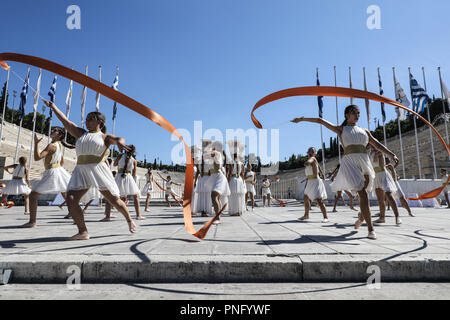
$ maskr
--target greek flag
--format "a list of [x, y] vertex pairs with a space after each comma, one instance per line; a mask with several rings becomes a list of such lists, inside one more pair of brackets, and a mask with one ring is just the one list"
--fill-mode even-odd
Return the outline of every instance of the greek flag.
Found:
[[423, 112], [425, 107], [430, 99], [423, 88], [421, 87], [411, 73], [410, 74], [410, 84], [413, 103], [413, 110], [416, 112], [421, 113]]
[[19, 108], [20, 120], [22, 120], [25, 114], [25, 107], [27, 99], [28, 89], [29, 83], [29, 79], [30, 69], [28, 68], [26, 80], [25, 80], [20, 96], [21, 100]]
[[[119, 77], [117, 72], [112, 86], [112, 88], [117, 91], [118, 91]], [[114, 102], [113, 109], [113, 115], [112, 120], [115, 120], [117, 112], [117, 104], [118, 103]]]
[[[55, 101], [56, 87], [57, 76], [55, 74], [54, 79], [52, 85], [48, 93], [49, 98], [50, 96], [50, 101], [53, 102]], [[52, 118], [52, 109], [50, 109], [49, 112], [49, 119], [47, 120], [51, 120]]]
[[[323, 116], [323, 96], [318, 96], [317, 98], [318, 102], [319, 112], [319, 117], [322, 118]], [[316, 70], [316, 85], [319, 86], [320, 86], [320, 82], [319, 79], [318, 70]]]
[[[378, 71], [378, 75], [379, 89], [380, 95], [383, 95], [384, 93], [382, 86], [381, 75], [380, 77], [379, 69]], [[384, 103], [381, 103], [381, 108], [382, 118], [383, 124], [386, 120], [385, 107]]]

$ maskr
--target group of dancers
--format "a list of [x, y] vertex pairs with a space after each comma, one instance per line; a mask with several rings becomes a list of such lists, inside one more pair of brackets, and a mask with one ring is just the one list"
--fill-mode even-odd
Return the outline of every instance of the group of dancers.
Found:
[[[43, 151], [39, 152], [39, 143], [42, 139], [35, 136], [34, 161], [44, 160], [45, 170], [41, 180], [31, 189], [25, 157], [21, 157], [18, 163], [4, 168], [14, 176], [4, 189], [1, 201], [5, 200], [8, 194], [22, 194], [25, 200], [25, 213], [30, 215], [29, 222], [22, 226], [29, 228], [36, 226], [38, 198], [41, 194], [63, 193], [70, 214], [79, 231], [70, 240], [88, 240], [89, 236], [80, 202], [87, 203], [102, 196], [106, 199], [104, 221], [110, 220], [112, 207], [116, 208], [125, 218], [131, 233], [136, 232], [136, 226], [132, 220], [125, 201], [129, 195], [133, 197], [137, 220], [145, 219], [140, 213], [139, 194], [146, 196], [145, 211], [149, 211], [149, 204], [155, 181], [152, 169], [148, 168], [145, 187], [140, 191], [135, 181], [136, 177], [137, 162], [134, 156], [136, 150], [133, 145], [127, 145], [124, 138], [106, 134], [105, 116], [99, 112], [92, 112], [87, 115], [85, 123], [87, 130], [79, 127], [65, 116], [54, 103], [44, 100], [65, 127], [52, 127], [50, 136], [51, 141]], [[290, 121], [297, 123], [305, 121], [321, 124], [338, 135], [344, 150], [344, 154], [338, 166], [330, 175], [332, 181], [331, 190], [336, 194], [333, 212], [339, 200], [343, 201], [342, 192], [349, 196], [351, 209], [357, 210], [352, 206], [354, 198], [358, 199], [360, 209], [355, 225], [356, 230], [366, 221], [369, 239], [376, 239], [373, 223], [385, 223], [386, 200], [392, 208], [397, 226], [402, 224], [394, 196], [398, 198], [410, 216], [414, 216], [398, 183], [395, 168], [399, 162], [397, 156], [372, 136], [370, 131], [356, 126], [360, 116], [359, 106], [349, 105], [344, 111], [345, 121], [340, 125], [335, 125], [321, 118], [296, 118]], [[239, 216], [248, 210], [247, 205], [250, 198], [252, 212], [255, 206], [256, 186], [256, 175], [250, 162], [244, 167], [245, 146], [237, 140], [228, 141], [231, 158], [227, 156], [220, 141], [202, 140], [202, 147], [192, 146], [191, 151], [194, 161], [194, 188], [192, 196], [192, 211], [194, 215], [209, 216], [213, 215], [215, 224], [221, 223], [220, 215], [227, 209], [230, 216]], [[317, 161], [315, 147], [310, 147], [307, 152], [308, 158], [305, 164], [307, 182], [304, 193], [305, 214], [299, 220], [308, 220], [312, 202], [317, 203], [323, 215], [323, 222], [329, 222], [324, 201], [328, 196], [323, 181], [325, 177]], [[63, 147], [76, 149], [77, 163], [71, 175], [64, 169]], [[172, 186], [182, 184], [175, 183], [169, 175], [165, 178], [159, 175], [165, 182], [165, 200], [170, 207], [169, 195], [181, 205], [178, 195], [173, 191]], [[274, 180], [264, 176], [261, 191], [264, 206], [270, 207], [271, 197], [270, 185]], [[372, 222], [368, 192], [374, 192], [378, 199], [380, 210], [379, 218]], [[109, 149], [113, 145], [117, 145], [122, 154], [113, 162], [119, 169], [114, 178], [108, 159]], [[77, 139], [75, 146], [67, 144], [64, 140], [66, 131]], [[445, 171], [442, 175], [443, 182], [448, 177]]]

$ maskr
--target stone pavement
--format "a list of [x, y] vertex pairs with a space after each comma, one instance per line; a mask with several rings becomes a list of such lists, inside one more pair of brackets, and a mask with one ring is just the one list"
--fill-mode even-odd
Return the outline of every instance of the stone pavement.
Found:
[[[196, 239], [185, 230], [181, 208], [156, 206], [151, 208], [151, 213], [145, 213], [146, 220], [136, 222], [138, 229], [137, 234], [130, 234], [125, 220], [116, 212], [117, 218], [110, 222], [98, 222], [103, 216], [102, 208], [90, 207], [86, 215], [87, 226], [92, 239], [87, 241], [69, 242], [64, 239], [76, 233], [77, 229], [70, 220], [63, 219], [64, 213], [56, 207], [39, 207], [38, 227], [33, 229], [16, 228], [29, 220], [23, 213], [23, 206], [0, 210], [0, 269], [13, 269], [11, 283], [65, 283], [69, 275], [68, 267], [74, 265], [81, 269], [81, 281], [85, 283], [144, 282], [210, 282], [214, 283], [233, 282], [366, 281], [370, 274], [367, 269], [371, 264], [379, 266], [381, 281], [450, 281], [450, 208], [429, 209], [412, 208], [417, 217], [408, 217], [406, 211], [400, 208], [403, 223], [400, 227], [395, 225], [392, 211], [388, 211], [386, 224], [376, 226], [377, 240], [366, 239], [367, 229], [364, 225], [357, 231], [353, 227], [357, 212], [338, 206], [338, 213], [329, 213], [330, 223], [321, 223], [321, 214], [316, 206], [312, 209], [310, 222], [301, 222], [296, 219], [303, 214], [303, 207], [293, 205], [288, 207], [256, 208], [239, 217], [223, 216], [221, 225], [213, 225], [204, 240]], [[196, 228], [200, 228], [209, 218], [193, 217]], [[372, 207], [372, 214], [376, 213], [377, 207]], [[130, 210], [134, 216], [134, 209], [130, 206]]]

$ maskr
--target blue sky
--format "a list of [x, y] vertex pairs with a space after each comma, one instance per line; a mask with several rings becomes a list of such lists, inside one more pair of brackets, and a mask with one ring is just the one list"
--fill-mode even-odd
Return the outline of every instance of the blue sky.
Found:
[[[348, 66], [352, 67], [353, 88], [363, 89], [362, 67], [366, 67], [368, 91], [378, 92], [377, 67], [380, 67], [385, 95], [394, 99], [392, 73], [392, 66], [396, 67], [397, 77], [409, 96], [408, 67], [422, 86], [423, 82], [421, 67], [425, 67], [428, 94], [441, 97], [437, 67], [441, 67], [444, 82], [450, 83], [450, 66], [448, 60], [450, 26], [447, 22], [450, 3], [445, 0], [434, 1], [328, 0], [311, 1], [289, 0], [272, 1], [264, 0], [236, 0], [94, 1], [22, 1], [3, 0], [0, 27], [2, 33], [1, 52], [16, 52], [46, 58], [83, 72], [86, 64], [92, 77], [98, 78], [98, 66], [102, 65], [102, 81], [111, 86], [117, 65], [120, 69], [119, 90], [156, 111], [177, 127], [193, 131], [194, 120], [203, 120], [203, 130], [214, 128], [222, 130], [237, 128], [254, 128], [249, 113], [258, 100], [269, 93], [290, 87], [315, 85], [315, 68], [319, 68], [321, 85], [334, 85], [333, 65], [337, 67], [337, 84], [348, 88]], [[172, 148], [178, 143], [171, 140], [168, 132], [124, 107], [119, 107], [119, 117], [115, 132], [137, 146], [138, 160], [158, 158], [170, 164]], [[315, 97], [296, 97], [272, 103], [257, 111], [256, 116], [268, 128], [298, 116], [317, 116], [317, 101]], [[308, 146], [320, 146], [320, 130], [317, 125], [305, 123], [301, 125], [284, 124], [280, 126], [280, 159], [305, 152]], [[81, 9], [81, 30], [66, 29], [66, 7], [76, 3]], [[381, 30], [369, 30], [366, 25], [368, 5], [377, 4], [381, 10]], [[81, 85], [75, 85], [70, 118], [79, 124]], [[63, 109], [69, 80], [58, 77], [56, 103]], [[336, 122], [335, 98], [324, 98], [324, 118]], [[100, 108], [106, 115], [111, 129], [112, 101], [102, 96]], [[54, 75], [44, 71], [41, 92], [47, 94]], [[86, 109], [91, 112], [95, 107], [95, 92], [89, 90]], [[20, 92], [23, 82], [12, 76], [9, 89]], [[24, 78], [27, 66], [11, 62], [12, 68]], [[374, 101], [371, 105], [372, 117], [381, 118], [380, 105]], [[350, 99], [339, 98], [339, 119]], [[364, 102], [356, 100], [362, 109], [361, 126], [367, 126]], [[31, 86], [36, 84], [38, 69], [31, 68]], [[388, 120], [395, 118], [394, 107], [387, 106]], [[32, 111], [32, 99], [30, 94], [26, 112]], [[324, 139], [328, 146], [330, 132], [324, 130]], [[1, 70], [0, 83], [6, 80], [6, 72]]]

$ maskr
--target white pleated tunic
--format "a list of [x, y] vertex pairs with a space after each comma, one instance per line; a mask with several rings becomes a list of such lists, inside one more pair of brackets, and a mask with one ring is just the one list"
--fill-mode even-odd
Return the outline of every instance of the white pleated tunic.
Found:
[[216, 192], [220, 194], [221, 198], [223, 197], [227, 197], [231, 194], [227, 179], [223, 171], [222, 167], [223, 161], [223, 157], [221, 153], [216, 151], [212, 151], [214, 152], [214, 162], [220, 165], [220, 167], [219, 172], [211, 174], [207, 182], [208, 188], [212, 192]]
[[92, 187], [88, 189], [88, 190], [82, 197], [80, 200], [83, 204], [87, 204], [89, 201], [94, 200], [100, 200], [101, 196], [102, 197], [97, 187]]
[[[359, 191], [363, 189], [365, 181], [364, 175], [369, 175], [369, 183], [367, 189], [368, 192], [372, 191], [375, 174], [370, 160], [368, 154], [364, 152], [365, 153], [353, 153], [344, 155], [341, 159], [339, 171], [331, 185], [332, 190], [344, 190]], [[341, 136], [343, 146], [346, 147], [350, 145], [361, 145], [365, 146], [369, 143], [369, 138], [365, 130], [357, 126], [344, 126]]]
[[[199, 211], [198, 210], [198, 201], [199, 193], [198, 195], [197, 185], [195, 185], [192, 192], [191, 199], [191, 212], [196, 213], [201, 212]], [[194, 170], [194, 180], [198, 171], [197, 167], [195, 164], [193, 168]], [[198, 179], [197, 182], [198, 184]]]
[[[242, 168], [242, 162], [238, 161], [234, 161], [232, 165], [232, 176], [229, 182], [230, 195], [228, 205], [228, 210], [230, 214], [241, 213], [245, 210], [245, 198], [246, 188], [241, 176]], [[235, 176], [238, 175], [238, 177]]]
[[253, 194], [254, 196], [256, 195], [256, 191], [254, 186], [253, 184], [255, 173], [256, 172], [250, 171], [248, 172], [246, 172], [245, 176], [246, 190], [247, 194], [249, 192]]
[[17, 177], [22, 179], [13, 179], [7, 183], [5, 188], [3, 189], [2, 193], [8, 195], [21, 195], [25, 194], [27, 195], [31, 193], [31, 190], [26, 183], [24, 179], [25, 175], [25, 168], [19, 164], [16, 167], [13, 171], [13, 177]]
[[[318, 178], [313, 178], [315, 179], [308, 179], [306, 187], [304, 191], [304, 192], [308, 197], [311, 200], [321, 199], [323, 200], [327, 198], [327, 194], [326, 191], [325, 186], [322, 179]], [[305, 172], [306, 176], [313, 175], [313, 170], [311, 166], [306, 166], [305, 168]]]
[[[119, 197], [120, 193], [119, 189], [115, 181], [111, 171], [107, 164], [103, 160], [99, 163], [85, 164], [77, 164], [73, 172], [67, 188], [69, 190], [79, 190], [88, 189], [95, 186], [100, 191], [110, 191], [112, 195]], [[76, 141], [76, 152], [77, 156], [86, 155], [102, 156], [106, 150], [106, 146], [102, 137], [102, 132], [86, 132]]]
[[205, 163], [198, 166], [201, 171], [203, 166], [203, 173], [198, 177], [196, 189], [198, 194], [198, 200], [196, 206], [198, 210], [193, 212], [204, 212], [208, 214], [212, 214], [213, 212], [211, 196], [211, 190], [208, 183], [210, 177], [208, 174], [210, 169], [214, 168], [213, 167], [212, 163], [206, 160]]
[[[55, 168], [51, 168], [44, 171], [42, 179], [33, 187], [33, 191], [42, 194], [56, 194], [62, 192], [66, 192], [68, 184], [70, 180], [71, 176], [63, 167], [59, 167]], [[62, 150], [60, 141], [52, 144], [56, 147], [56, 151], [52, 154], [49, 162], [45, 161], [46, 165], [49, 164], [60, 164], [62, 159]]]
[[[380, 172], [376, 172], [376, 174], [374, 184], [374, 189], [381, 189], [386, 192], [390, 192], [394, 195], [397, 191], [397, 187], [390, 173], [384, 168], [383, 167], [384, 170]], [[378, 160], [375, 160], [375, 153], [372, 153], [370, 157], [373, 165], [373, 167], [379, 167], [380, 165]]]
[[126, 154], [123, 154], [119, 161], [118, 166], [119, 169], [123, 169], [127, 173], [122, 173], [118, 172], [116, 176], [115, 181], [119, 189], [121, 197], [125, 197], [129, 195], [139, 195], [140, 191], [133, 177], [130, 172], [132, 172], [134, 167], [134, 161], [135, 161], [134, 157], [130, 157], [126, 168], [125, 169]]
[[150, 194], [153, 190], [153, 182], [150, 178], [150, 174], [148, 173], [147, 172], [145, 176], [146, 178], [146, 183], [141, 192], [142, 197], [143, 196], [147, 196], [147, 194]]
[[262, 182], [262, 195], [264, 196], [271, 195], [270, 186], [271, 184], [269, 179], [264, 179]]

